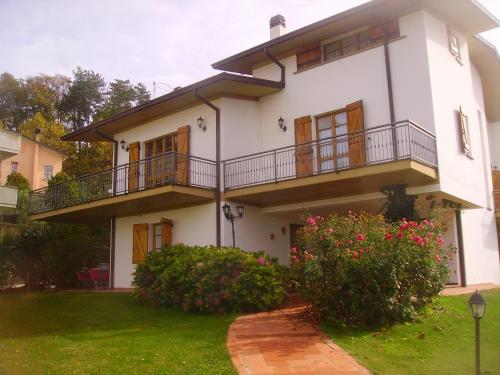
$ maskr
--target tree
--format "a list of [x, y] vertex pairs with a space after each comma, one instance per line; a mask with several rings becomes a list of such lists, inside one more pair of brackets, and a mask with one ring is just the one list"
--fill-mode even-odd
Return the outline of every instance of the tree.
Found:
[[63, 99], [67, 94], [71, 83], [71, 79], [63, 75], [56, 75], [52, 76], [41, 74], [40, 75], [28, 77], [24, 83], [24, 88], [27, 100], [27, 117], [31, 118], [39, 113], [48, 121], [53, 122], [60, 121], [65, 116], [60, 111], [61, 103]]
[[100, 120], [109, 117], [114, 114], [131, 108], [137, 105], [144, 103], [150, 99], [150, 94], [145, 85], [141, 83], [139, 83], [135, 86], [130, 83], [130, 80], [124, 80], [116, 79], [109, 84], [109, 88], [106, 95], [106, 101], [95, 118]]
[[27, 100], [25, 91], [22, 84], [22, 81], [18, 81], [14, 76], [9, 73], [5, 72], [0, 77], [0, 119], [4, 124], [6, 129], [19, 129], [20, 125], [27, 119], [26, 104]]
[[30, 138], [35, 139], [37, 129], [40, 129], [40, 142], [57, 150], [67, 155], [71, 155], [76, 153], [76, 147], [74, 143], [70, 142], [65, 142], [61, 140], [61, 137], [65, 135], [67, 131], [63, 124], [58, 122], [52, 121], [45, 118], [41, 112], [37, 112], [33, 117], [25, 122], [22, 126], [21, 133]]
[[151, 95], [146, 86], [142, 83], [138, 83], [135, 87], [136, 96], [135, 101], [136, 99], [136, 105], [142, 104], [150, 100], [151, 99]]
[[90, 124], [93, 120], [95, 114], [100, 108], [104, 101], [104, 94], [106, 83], [101, 75], [91, 70], [85, 70], [78, 66], [73, 72], [73, 79], [67, 94], [62, 100], [60, 106], [61, 111], [65, 114], [65, 120], [68, 127], [73, 130], [78, 130]]

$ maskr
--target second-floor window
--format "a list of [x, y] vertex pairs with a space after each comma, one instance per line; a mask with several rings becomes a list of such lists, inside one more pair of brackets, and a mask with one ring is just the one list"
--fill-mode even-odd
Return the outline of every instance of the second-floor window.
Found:
[[400, 36], [398, 20], [392, 20], [381, 25], [378, 25], [333, 41], [325, 43], [321, 46], [310, 47], [297, 53], [297, 70], [300, 71], [310, 67], [342, 57], [384, 42], [384, 34], [388, 41], [395, 39]]
[[15, 161], [11, 162], [11, 172], [18, 172], [18, 162], [13, 162]]
[[51, 165], [45, 165], [43, 168], [43, 178], [44, 180], [48, 180], [52, 178], [53, 174], [53, 166]]

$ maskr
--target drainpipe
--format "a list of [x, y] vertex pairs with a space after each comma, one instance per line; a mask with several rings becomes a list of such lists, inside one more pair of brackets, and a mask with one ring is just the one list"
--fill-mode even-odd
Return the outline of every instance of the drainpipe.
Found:
[[466, 278], [465, 263], [464, 249], [463, 238], [463, 228], [461, 216], [461, 210], [457, 209], [455, 212], [457, 239], [458, 250], [460, 270], [460, 285], [464, 288], [467, 284]]
[[268, 48], [264, 48], [263, 52], [265, 55], [267, 57], [280, 68], [281, 72], [281, 76], [280, 83], [282, 83], [284, 86], [285, 80], [285, 66], [273, 56], [269, 53]]
[[[384, 25], [382, 25], [384, 36], [384, 54], [386, 73], [387, 86], [389, 103], [390, 120], [391, 124], [392, 131], [393, 155], [394, 159], [396, 160], [398, 156], [397, 141], [395, 122], [394, 106], [393, 91], [391, 70], [390, 63], [390, 56], [389, 51], [387, 34], [386, 29]], [[408, 128], [408, 132], [410, 132], [410, 128]], [[409, 133], [409, 134], [411, 138], [411, 134]]]
[[193, 92], [193, 96], [214, 110], [216, 114], [216, 185], [215, 189], [216, 201], [216, 246], [219, 247], [221, 246], [221, 209], [220, 202], [221, 204], [220, 173], [220, 164], [221, 160], [220, 153], [220, 109], [204, 97], [198, 94], [196, 88]]

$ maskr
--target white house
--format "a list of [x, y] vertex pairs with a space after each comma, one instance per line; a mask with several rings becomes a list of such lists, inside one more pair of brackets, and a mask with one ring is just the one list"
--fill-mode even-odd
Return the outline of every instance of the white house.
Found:
[[244, 207], [244, 215], [236, 222], [235, 245], [247, 250], [264, 250], [286, 263], [301, 211], [307, 210], [317, 215], [352, 210], [380, 211], [385, 201], [384, 189], [400, 186], [409, 194], [417, 195], [417, 208], [424, 216], [429, 208], [428, 195], [448, 201], [455, 209], [446, 238], [458, 251], [450, 266], [450, 282], [464, 285], [500, 281], [497, 223], [500, 219], [494, 205], [492, 169], [500, 168], [500, 99], [500, 65], [496, 50], [475, 35], [499, 26], [499, 21], [472, 0], [437, 1], [427, 0], [375, 0], [285, 34], [285, 19], [279, 15], [271, 18], [271, 40], [211, 65], [222, 73], [180, 89], [63, 137], [68, 141], [114, 141], [114, 169], [83, 177], [74, 182], [32, 192], [30, 203], [31, 218], [38, 220], [111, 223], [111, 287], [130, 288], [134, 267], [149, 252], [167, 243], [231, 246], [232, 229], [221, 208], [228, 201], [235, 216], [239, 205]]

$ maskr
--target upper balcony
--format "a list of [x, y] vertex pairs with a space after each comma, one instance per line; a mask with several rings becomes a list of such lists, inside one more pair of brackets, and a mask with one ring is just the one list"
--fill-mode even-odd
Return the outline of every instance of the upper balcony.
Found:
[[71, 222], [105, 222], [114, 216], [131, 215], [149, 211], [166, 210], [209, 202], [215, 199], [216, 165], [213, 161], [189, 155], [171, 152], [118, 166], [107, 170], [78, 177], [72, 180], [31, 192], [29, 199], [29, 212], [32, 219]]
[[0, 131], [0, 161], [4, 160], [18, 154], [20, 152], [21, 144], [21, 136], [19, 133], [8, 131]]
[[223, 162], [225, 195], [225, 199], [263, 207], [374, 192], [378, 192], [386, 186], [401, 184], [413, 186], [435, 183], [438, 177], [437, 172], [436, 142], [434, 135], [411, 121], [408, 120], [366, 129], [356, 132], [285, 147], [227, 160]]

